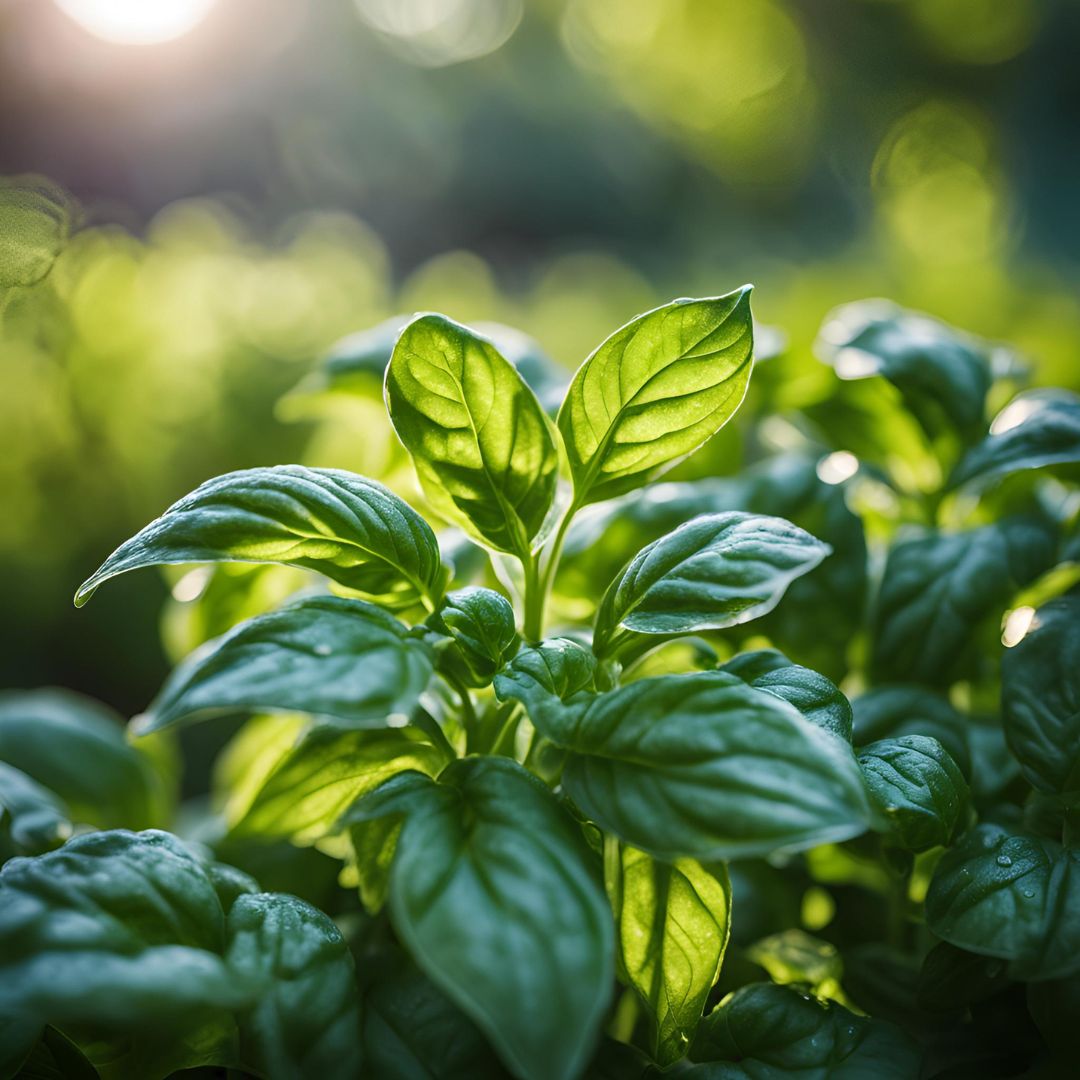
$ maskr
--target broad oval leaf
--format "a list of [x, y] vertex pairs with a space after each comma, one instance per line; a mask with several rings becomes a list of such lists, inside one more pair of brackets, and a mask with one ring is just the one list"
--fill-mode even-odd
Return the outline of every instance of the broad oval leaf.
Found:
[[988, 347], [974, 338], [922, 313], [910, 311], [884, 300], [865, 300], [841, 306], [830, 313], [824, 322], [815, 348], [819, 356], [834, 367], [841, 379], [859, 379], [879, 375], [896, 385], [906, 404], [932, 439], [948, 425], [954, 426], [966, 439], [976, 435], [984, 422], [985, 399], [992, 381]]
[[850, 838], [864, 831], [872, 815], [852, 749], [805, 719], [793, 706], [722, 671], [642, 679], [618, 690], [576, 699], [572, 706], [529, 714], [540, 732], [570, 752], [562, 777], [563, 788], [588, 817], [626, 842], [666, 861], [686, 856], [706, 860], [762, 856]]
[[1018, 395], [994, 419], [988, 436], [962, 458], [950, 478], [950, 486], [954, 487], [976, 480], [982, 482], [1018, 471], [1058, 465], [1074, 465], [1080, 463], [1080, 397], [1068, 391], [1057, 389], [1038, 389]]
[[226, 928], [227, 943], [226, 962], [241, 984], [256, 984], [262, 988], [256, 1003], [239, 1014], [240, 1054], [243, 1063], [270, 1080], [298, 1080], [314, 1076], [349, 1080], [362, 1074], [360, 998], [352, 956], [342, 934], [328, 916], [294, 896], [261, 893], [240, 895], [229, 910]]
[[1080, 595], [1072, 594], [1053, 601], [1039, 608], [1024, 639], [1005, 652], [1002, 663], [1002, 717], [1006, 739], [1027, 780], [1041, 791], [1059, 794], [1080, 790]]
[[853, 740], [856, 746], [863, 746], [879, 740], [911, 735], [920, 735], [934, 738], [945, 748], [966, 777], [971, 775], [971, 753], [969, 745], [969, 721], [943, 695], [931, 690], [915, 686], [897, 684], [876, 687], [854, 699], [852, 705], [854, 719]]
[[1014, 594], [1056, 562], [1056, 534], [1053, 527], [1037, 517], [1012, 517], [976, 529], [955, 534], [933, 533], [896, 544], [889, 553], [876, 607], [871, 668], [875, 680], [945, 685], [959, 677], [973, 649], [976, 630], [989, 618], [998, 619]]
[[905, 850], [917, 852], [948, 843], [963, 820], [969, 801], [968, 786], [958, 766], [936, 739], [918, 734], [875, 742], [859, 750], [857, 756], [872, 801], [888, 822], [890, 836]]
[[36, 855], [53, 849], [71, 835], [71, 824], [69, 810], [55, 794], [22, 771], [0, 761], [0, 863], [13, 854]]
[[793, 705], [812, 723], [834, 734], [849, 744], [852, 740], [853, 710], [847, 698], [832, 681], [817, 672], [793, 663], [779, 651], [770, 649], [738, 654], [719, 669], [734, 674], [750, 685], [782, 699]]
[[0, 694], [0, 762], [7, 762], [56, 794], [66, 805], [74, 821], [102, 828], [129, 826], [137, 829], [162, 824], [168, 801], [163, 783], [145, 755], [127, 742], [122, 717], [96, 701], [67, 691], [45, 689], [32, 691], [13, 691]]
[[619, 626], [640, 633], [664, 634], [723, 628], [749, 621], [776, 606], [790, 582], [816, 567], [830, 551], [828, 546], [784, 519], [733, 512], [697, 516], [642, 550], [610, 585], [598, 609], [593, 647], [601, 655]]
[[594, 690], [597, 662], [593, 652], [569, 638], [549, 638], [535, 645], [523, 648], [495, 678], [494, 689], [499, 699], [520, 701], [525, 707], [533, 723], [545, 733], [557, 727], [564, 704], [573, 700], [588, 700], [590, 695], [585, 692]]
[[559, 458], [553, 425], [520, 375], [487, 339], [438, 314], [420, 315], [401, 332], [387, 371], [385, 392], [390, 415], [397, 434], [410, 453], [427, 500], [440, 513], [486, 546], [524, 558], [538, 545], [554, 501]]
[[305, 712], [355, 727], [402, 726], [432, 677], [433, 661], [430, 647], [391, 615], [363, 601], [330, 596], [314, 596], [250, 620], [201, 648], [174, 670], [147, 711], [134, 722], [140, 734], [217, 715], [245, 711]]
[[345, 810], [360, 797], [401, 771], [412, 770], [435, 776], [445, 763], [444, 752], [430, 744], [418, 730], [412, 728], [384, 730], [343, 730], [332, 727], [315, 727], [281, 758], [265, 778], [243, 815], [231, 829], [235, 836], [287, 838], [298, 844], [314, 843], [331, 833]]
[[684, 1056], [698, 1026], [708, 994], [717, 980], [730, 933], [731, 887], [724, 864], [704, 864], [692, 859], [681, 859], [669, 864], [656, 861], [646, 853], [616, 842], [610, 855], [605, 857], [605, 879], [614, 914], [621, 967], [647, 1006], [653, 1025], [653, 1056], [663, 1068]]
[[133, 833], [120, 830], [83, 835], [45, 856], [12, 859], [0, 871], [0, 1013], [31, 1013], [51, 1022], [101, 1022], [127, 1026], [139, 1019], [210, 1007], [238, 1007], [252, 1000], [255, 986], [233, 975], [221, 958], [225, 942], [225, 919], [216, 891], [200, 865], [175, 837], [156, 831]]
[[571, 468], [577, 507], [636, 489], [701, 446], [729, 420], [743, 400], [750, 377], [753, 347], [753, 328], [750, 307], [750, 285], [726, 295], [707, 299], [680, 299], [639, 316], [610, 336], [589, 356], [573, 378], [558, 417]]
[[317, 571], [341, 585], [390, 606], [406, 606], [424, 597], [433, 608], [441, 597], [448, 575], [440, 560], [437, 540], [429, 525], [399, 497], [373, 481], [345, 471], [288, 465], [231, 472], [207, 481], [118, 548], [80, 588], [75, 599], [77, 607], [85, 603], [101, 583], [127, 571], [150, 566], [205, 562], [275, 562]]
[[936, 867], [926, 898], [926, 917], [931, 931], [961, 949], [1010, 961], [1013, 976], [1023, 979], [1046, 979], [1062, 977], [1080, 970], [1080, 851], [1064, 848], [1053, 840], [1022, 834], [1013, 834], [999, 825], [981, 824], [944, 855]]
[[691, 1049], [691, 1059], [701, 1063], [731, 1063], [730, 1067], [717, 1073], [704, 1064], [687, 1070], [686, 1077], [722, 1077], [726, 1080], [770, 1080], [787, 1076], [818, 1080], [909, 1080], [918, 1075], [921, 1055], [917, 1046], [903, 1031], [888, 1022], [853, 1013], [834, 1002], [819, 1000], [794, 988], [765, 983], [754, 983], [741, 987], [706, 1018]]
[[441, 650], [439, 656], [440, 669], [444, 668], [470, 686], [481, 687], [489, 685], [495, 674], [516, 650], [519, 641], [513, 607], [505, 597], [493, 590], [481, 587], [468, 587], [446, 595], [441, 606], [427, 621], [429, 626], [450, 638], [453, 643], [448, 650]]
[[580, 831], [543, 783], [506, 758], [472, 757], [452, 763], [436, 781], [415, 773], [402, 773], [352, 807], [343, 823], [403, 814], [405, 818], [391, 872], [390, 906], [394, 927], [421, 968], [478, 1024], [513, 1071], [527, 1080], [558, 1080], [579, 1075], [599, 1034], [614, 974], [612, 920], [603, 889], [591, 869]]

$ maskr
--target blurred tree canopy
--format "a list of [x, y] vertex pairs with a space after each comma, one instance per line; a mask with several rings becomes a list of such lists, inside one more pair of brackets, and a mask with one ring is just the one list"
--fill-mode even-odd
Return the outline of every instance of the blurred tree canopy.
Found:
[[45, 0], [0, 1], [0, 175], [0, 282], [0, 585], [8, 608], [0, 685], [69, 684], [135, 712], [158, 686], [165, 662], [148, 628], [166, 595], [165, 582], [139, 577], [117, 586], [80, 620], [69, 606], [74, 587], [117, 542], [208, 476], [235, 468], [299, 459], [357, 469], [377, 451], [348, 417], [322, 424], [281, 422], [274, 404], [337, 338], [402, 311], [437, 309], [463, 321], [498, 320], [523, 327], [570, 369], [615, 325], [675, 295], [712, 295], [754, 280], [757, 317], [784, 330], [789, 347], [778, 368], [792, 406], [811, 404], [830, 388], [810, 347], [826, 311], [843, 301], [881, 294], [1011, 345], [1030, 360], [1037, 382], [1080, 386], [1080, 208], [1079, 6], [1069, 0], [638, 0], [219, 0], [186, 37], [144, 48], [99, 41]]

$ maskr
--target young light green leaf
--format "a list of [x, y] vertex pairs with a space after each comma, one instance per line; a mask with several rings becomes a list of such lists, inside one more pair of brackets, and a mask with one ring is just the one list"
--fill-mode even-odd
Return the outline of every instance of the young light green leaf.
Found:
[[77, 607], [85, 603], [101, 583], [127, 571], [150, 566], [205, 562], [281, 563], [317, 571], [342, 585], [388, 606], [407, 606], [423, 598], [433, 607], [440, 598], [449, 574], [440, 561], [438, 543], [429, 525], [400, 498], [381, 485], [346, 471], [289, 465], [232, 472], [207, 481], [118, 548], [80, 588], [75, 599]]
[[928, 927], [941, 938], [971, 952], [1008, 960], [1014, 977], [1033, 980], [1059, 978], [1080, 970], [1080, 851], [1062, 848], [1056, 841], [1024, 834], [1012, 834], [1002, 826], [984, 823], [966, 835], [958, 845], [948, 850], [937, 865], [925, 900]]
[[424, 494], [436, 510], [486, 546], [526, 559], [539, 543], [554, 500], [559, 460], [554, 428], [523, 379], [487, 339], [442, 316], [431, 314], [418, 317], [401, 332], [386, 374], [386, 399], [394, 427], [412, 457]]
[[704, 864], [692, 859], [681, 859], [669, 864], [658, 862], [646, 853], [615, 842], [610, 855], [605, 858], [606, 885], [613, 909], [621, 965], [634, 989], [642, 996], [653, 1023], [653, 1056], [663, 1068], [683, 1058], [698, 1025], [707, 996], [717, 980], [730, 933], [731, 889], [724, 864]]
[[596, 695], [582, 695], [567, 708], [530, 712], [530, 719], [547, 738], [570, 752], [562, 777], [562, 786], [589, 819], [633, 845], [667, 862], [684, 856], [705, 860], [763, 856], [849, 838], [864, 831], [872, 815], [851, 747], [806, 720], [793, 706], [725, 672], [713, 672], [643, 679], [617, 690]]
[[453, 640], [450, 649], [439, 650], [439, 666], [469, 686], [482, 687], [489, 685], [496, 673], [516, 650], [519, 641], [513, 607], [505, 597], [493, 590], [481, 587], [469, 587], [447, 594], [441, 607], [427, 621], [429, 626]]
[[46, 277], [68, 240], [75, 208], [70, 197], [55, 185], [39, 176], [27, 175], [0, 179], [0, 291], [12, 287], [33, 285]]
[[834, 997], [839, 993], [844, 966], [841, 956], [836, 947], [796, 927], [763, 937], [745, 949], [747, 958], [764, 969], [775, 983], [786, 985], [794, 983], [808, 986], [819, 997]]
[[923, 537], [900, 542], [889, 553], [877, 604], [871, 668], [876, 681], [918, 682], [941, 686], [959, 677], [973, 648], [975, 631], [988, 618], [998, 619], [1014, 594], [1056, 562], [1056, 535], [1053, 526], [1037, 517], [1011, 517], [980, 528], [956, 534], [931, 533]]
[[614, 973], [611, 915], [601, 886], [593, 875], [579, 829], [542, 783], [507, 758], [472, 757], [452, 763], [436, 781], [415, 773], [402, 773], [356, 804], [346, 815], [343, 824], [394, 814], [406, 816], [391, 873], [390, 906], [393, 925], [422, 969], [479, 1025], [511, 1069], [526, 1080], [560, 1080], [579, 1075], [598, 1036]]
[[225, 940], [224, 916], [216, 891], [200, 865], [174, 837], [160, 832], [113, 831], [79, 836], [58, 850], [36, 858], [12, 859], [0, 871], [0, 1013], [31, 1013], [54, 1023], [100, 1022], [126, 1026], [153, 1018], [218, 1006], [229, 1008], [249, 1004], [257, 987], [231, 972], [221, 958]]
[[954, 487], [976, 480], [982, 482], [1018, 471], [1060, 465], [1080, 465], [1080, 397], [1068, 391], [1057, 389], [1037, 389], [1018, 395], [997, 415], [990, 428], [990, 434], [963, 457], [950, 478], [950, 486]]
[[338, 928], [325, 914], [294, 896], [264, 893], [240, 896], [231, 907], [226, 925], [228, 966], [241, 983], [263, 986], [256, 1003], [239, 1015], [241, 1061], [269, 1080], [299, 1080], [315, 1076], [346, 1080], [362, 1075], [360, 999], [352, 956]]
[[984, 422], [985, 399], [991, 383], [988, 346], [931, 317], [904, 309], [885, 300], [864, 300], [837, 308], [824, 321], [816, 346], [819, 357], [832, 365], [841, 379], [859, 379], [880, 375], [897, 387], [906, 404], [932, 439], [941, 433], [947, 425], [952, 425], [966, 438], [976, 437]]
[[876, 687], [854, 699], [852, 705], [854, 717], [853, 740], [858, 748], [882, 739], [891, 739], [909, 735], [920, 735], [934, 738], [942, 745], [966, 776], [971, 776], [971, 752], [969, 746], [969, 720], [956, 710], [944, 695], [919, 687], [900, 684]]
[[685, 1073], [690, 1078], [722, 1077], [726, 1080], [779, 1080], [783, 1077], [828, 1078], [832, 1080], [910, 1080], [919, 1073], [921, 1053], [914, 1041], [897, 1027], [885, 1021], [857, 1015], [834, 1002], [821, 1001], [794, 988], [765, 983], [754, 983], [741, 987], [705, 1019], [690, 1051], [692, 1061], [704, 1063], [732, 1063], [720, 1072], [701, 1064]]
[[890, 837], [907, 851], [917, 852], [947, 844], [963, 821], [969, 801], [968, 786], [958, 766], [936, 739], [920, 735], [908, 735], [879, 741], [860, 749], [856, 755], [872, 801], [888, 821]]
[[412, 770], [435, 776], [446, 761], [442, 750], [431, 745], [419, 730], [410, 728], [391, 730], [344, 730], [333, 727], [314, 727], [280, 759], [259, 788], [243, 816], [232, 826], [234, 836], [281, 838], [286, 837], [299, 844], [314, 843], [331, 833], [343, 813], [353, 802], [400, 771]]
[[852, 738], [853, 716], [852, 708], [846, 697], [832, 681], [816, 672], [793, 663], [778, 650], [767, 649], [738, 654], [719, 669], [734, 674], [750, 685], [780, 698], [795, 706], [810, 722], [834, 734], [850, 745]]
[[1080, 791], [1080, 595], [1073, 593], [1039, 607], [1023, 640], [1005, 651], [1002, 663], [1002, 717], [1006, 740], [1028, 781], [1041, 791], [1058, 794]]
[[0, 862], [14, 853], [25, 855], [36, 855], [53, 849], [71, 835], [70, 815], [65, 805], [54, 793], [17, 768], [0, 761]]
[[745, 394], [752, 366], [753, 330], [750, 308], [750, 285], [723, 296], [698, 300], [680, 299], [639, 316], [614, 333], [593, 352], [574, 376], [557, 420], [565, 441], [578, 507], [636, 489], [701, 446], [733, 416]]
[[594, 634], [594, 648], [601, 656], [619, 627], [640, 633], [663, 634], [722, 628], [749, 621], [775, 607], [790, 582], [816, 567], [829, 552], [829, 547], [784, 519], [732, 512], [699, 516], [643, 549], [610, 585], [599, 607]]
[[32, 691], [11, 691], [0, 694], [0, 762], [7, 762], [56, 794], [66, 805], [74, 822], [104, 828], [127, 826], [141, 828], [163, 824], [169, 806], [165, 786], [146, 756], [126, 741], [123, 718], [98, 702], [67, 691], [47, 689]]
[[221, 714], [249, 711], [305, 712], [355, 727], [403, 726], [434, 672], [431, 648], [391, 615], [362, 601], [330, 596], [313, 596], [248, 621], [200, 649], [174, 670], [153, 702], [136, 722], [140, 734]]

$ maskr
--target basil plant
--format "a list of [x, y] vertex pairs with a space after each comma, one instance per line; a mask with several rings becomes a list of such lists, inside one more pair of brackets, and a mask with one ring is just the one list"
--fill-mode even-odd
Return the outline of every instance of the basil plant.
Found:
[[[1013, 1076], [1068, 1060], [1080, 998], [1080, 608], [1076, 515], [1080, 401], [1063, 391], [1022, 390], [1024, 367], [1008, 352], [881, 301], [846, 306], [826, 320], [811, 367], [782, 351], [755, 360], [749, 286], [717, 298], [678, 300], [633, 319], [597, 347], [568, 382], [530, 339], [499, 325], [470, 329], [436, 313], [395, 320], [349, 340], [288, 401], [386, 401], [353, 436], [382, 457], [382, 481], [337, 469], [285, 464], [211, 478], [121, 545], [76, 593], [79, 606], [109, 579], [139, 568], [208, 564], [181, 577], [166, 628], [186, 654], [127, 734], [109, 709], [64, 691], [7, 692], [0, 707], [0, 1075], [161, 1078], [181, 1069], [275, 1078], [694, 1078]], [[210, 799], [175, 807], [177, 749], [204, 720], [222, 728]], [[419, 488], [401, 482], [406, 453]]]

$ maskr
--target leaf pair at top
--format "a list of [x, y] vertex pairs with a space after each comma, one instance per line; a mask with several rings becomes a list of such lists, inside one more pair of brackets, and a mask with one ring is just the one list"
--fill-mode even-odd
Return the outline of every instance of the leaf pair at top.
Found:
[[386, 398], [395, 429], [411, 454], [427, 498], [437, 510], [483, 544], [526, 560], [543, 540], [555, 509], [560, 457], [568, 459], [576, 508], [636, 488], [700, 446], [729, 419], [743, 398], [751, 369], [752, 335], [748, 287], [721, 298], [675, 302], [634, 319], [597, 348], [575, 375], [558, 415], [557, 432], [521, 376], [487, 339], [439, 315], [423, 315], [405, 327], [397, 341], [386, 375]]

